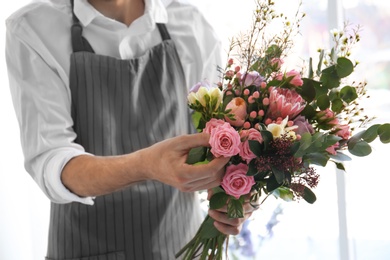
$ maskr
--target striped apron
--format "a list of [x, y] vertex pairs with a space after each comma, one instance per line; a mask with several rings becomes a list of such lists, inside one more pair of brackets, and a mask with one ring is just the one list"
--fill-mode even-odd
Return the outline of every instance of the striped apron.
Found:
[[[97, 155], [118, 155], [132, 152], [168, 138], [185, 133], [188, 127], [185, 80], [178, 54], [164, 24], [157, 24], [163, 41], [148, 51], [142, 56], [136, 59], [122, 60], [111, 57], [95, 54], [89, 44], [82, 35], [82, 28], [74, 14], [72, 36], [73, 52], [71, 56], [70, 83], [72, 98], [72, 116], [77, 137], [76, 142], [82, 145], [87, 152]], [[145, 181], [118, 192], [96, 198], [93, 206], [78, 203], [60, 204], [52, 203], [49, 233], [47, 259], [60, 260], [110, 260], [175, 259], [174, 255], [193, 237], [201, 221], [199, 204], [195, 193], [183, 193], [172, 187], [155, 181]]]

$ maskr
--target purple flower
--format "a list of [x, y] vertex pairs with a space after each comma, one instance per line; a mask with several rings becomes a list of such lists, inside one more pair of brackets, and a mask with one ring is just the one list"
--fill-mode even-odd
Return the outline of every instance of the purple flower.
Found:
[[244, 85], [247, 86], [251, 86], [253, 85], [257, 87], [260, 87], [261, 83], [265, 80], [264, 79], [257, 71], [249, 71], [251, 72], [244, 73], [241, 78], [241, 81], [245, 79]]
[[202, 80], [204, 81], [201, 81], [192, 86], [189, 92], [190, 93], [196, 93], [199, 89], [199, 88], [203, 86], [204, 87], [208, 89], [212, 88], [211, 87], [210, 83], [206, 80]]
[[293, 121], [295, 126], [299, 126], [297, 127], [299, 128], [295, 129], [296, 134], [302, 135], [303, 134], [308, 132], [311, 134], [313, 134], [315, 132], [312, 126], [304, 116], [298, 115]]

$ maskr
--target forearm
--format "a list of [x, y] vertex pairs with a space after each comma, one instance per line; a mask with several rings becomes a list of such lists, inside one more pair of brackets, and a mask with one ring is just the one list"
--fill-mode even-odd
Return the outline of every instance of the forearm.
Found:
[[61, 175], [61, 179], [64, 185], [72, 192], [82, 197], [104, 195], [124, 188], [134, 183], [148, 179], [144, 171], [142, 171], [142, 150], [134, 153], [118, 156], [109, 156], [105, 157], [99, 156], [81, 155], [70, 160], [65, 166]]

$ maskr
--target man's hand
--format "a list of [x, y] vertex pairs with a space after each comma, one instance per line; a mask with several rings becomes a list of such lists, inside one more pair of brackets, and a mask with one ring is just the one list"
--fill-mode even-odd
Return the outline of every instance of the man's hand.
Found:
[[209, 135], [204, 133], [197, 133], [199, 134], [185, 135], [171, 138], [135, 152], [128, 154], [117, 156], [99, 156], [81, 155], [70, 160], [65, 166], [62, 172], [61, 179], [64, 185], [74, 193], [80, 196], [97, 196], [113, 192], [119, 190], [137, 182], [149, 180], [156, 180], [186, 192], [208, 189], [220, 185], [224, 172], [225, 165], [230, 159], [222, 157], [217, 158], [206, 164], [198, 165], [191, 165], [186, 163], [189, 151], [193, 148], [209, 146]]
[[[245, 202], [243, 206], [244, 214], [244, 218], [229, 218], [227, 214], [227, 205], [219, 209], [213, 210], [209, 208], [208, 215], [215, 220], [214, 225], [220, 232], [226, 235], [235, 235], [239, 234], [242, 228], [242, 224], [248, 219], [257, 208], [250, 204], [250, 195], [247, 195]], [[212, 195], [212, 190], [208, 190], [208, 199], [210, 199]]]
[[186, 163], [189, 151], [192, 148], [209, 146], [209, 135], [204, 133], [198, 133], [200, 134], [185, 135], [165, 140], [150, 147], [144, 150], [142, 156], [145, 162], [146, 171], [149, 179], [153, 179], [175, 187], [182, 191], [189, 192], [213, 188], [219, 186], [225, 171], [224, 168], [230, 158], [221, 157], [217, 158], [206, 164], [196, 165], [191, 165]]

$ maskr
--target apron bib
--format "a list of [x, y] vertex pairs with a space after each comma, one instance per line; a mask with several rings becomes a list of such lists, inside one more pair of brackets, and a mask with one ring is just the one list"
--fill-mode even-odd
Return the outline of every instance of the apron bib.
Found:
[[[72, 97], [72, 116], [77, 137], [75, 141], [83, 146], [87, 152], [97, 155], [119, 155], [132, 152], [168, 138], [186, 133], [189, 125], [184, 75], [176, 49], [164, 24], [157, 24], [163, 41], [148, 51], [142, 56], [136, 59], [122, 60], [111, 57], [95, 54], [89, 44], [82, 36], [82, 27], [74, 15], [72, 38], [73, 52], [71, 56], [70, 79], [70, 86]], [[97, 197], [93, 206], [78, 203], [60, 204], [52, 203], [50, 222], [47, 259], [60, 260], [108, 260], [175, 259], [174, 256], [195, 233], [201, 221], [200, 210], [197, 196], [193, 193], [183, 193], [172, 187], [155, 181], [145, 181], [113, 194]]]

